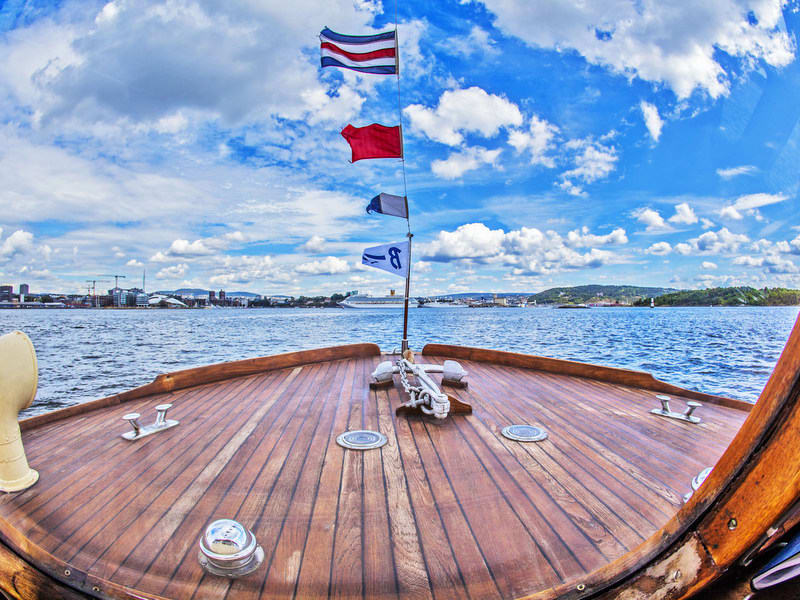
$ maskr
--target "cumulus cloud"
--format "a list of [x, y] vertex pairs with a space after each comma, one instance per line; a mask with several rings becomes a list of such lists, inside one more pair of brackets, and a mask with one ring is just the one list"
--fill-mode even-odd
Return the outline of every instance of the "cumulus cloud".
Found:
[[714, 270], [718, 268], [718, 266], [716, 263], [708, 261], [703, 261], [700, 266], [704, 269], [710, 270]]
[[344, 259], [332, 256], [328, 256], [320, 260], [303, 263], [295, 267], [295, 271], [299, 273], [313, 275], [330, 275], [350, 272], [350, 264]]
[[744, 165], [740, 166], [727, 168], [721, 168], [716, 170], [717, 175], [723, 179], [730, 179], [742, 175], [753, 175], [758, 171], [757, 167], [750, 165]]
[[652, 232], [669, 230], [670, 228], [658, 211], [647, 207], [641, 207], [633, 211], [632, 216], [642, 223], [646, 225], [646, 232]]
[[731, 78], [717, 58], [719, 49], [754, 68], [759, 60], [775, 67], [788, 65], [794, 58], [793, 44], [783, 25], [782, 4], [778, 2], [752, 2], [750, 13], [735, 0], [720, 0], [714, 3], [636, 2], [584, 2], [580, 0], [554, 0], [543, 2], [510, 2], [506, 0], [482, 0], [483, 4], [495, 14], [497, 27], [533, 46], [563, 51], [573, 49], [591, 63], [604, 66], [617, 73], [651, 82], [664, 83], [682, 100], [698, 88], [714, 98], [728, 94]]
[[640, 101], [640, 107], [644, 120], [644, 121], [650, 135], [655, 142], [658, 142], [663, 125], [663, 121], [659, 114], [656, 106], [645, 101]]
[[559, 187], [572, 195], [581, 196], [586, 194], [580, 184], [588, 184], [608, 176], [615, 168], [618, 158], [616, 149], [612, 146], [606, 146], [595, 140], [589, 138], [577, 140], [570, 140], [564, 145], [565, 149], [575, 152], [574, 168], [562, 173]]
[[[45, 39], [46, 25], [34, 26], [27, 47], [16, 51], [29, 59], [26, 64], [33, 91], [22, 85], [14, 91], [19, 98], [36, 103], [44, 121], [67, 114], [88, 122], [119, 120], [150, 124], [157, 130], [177, 131], [186, 112], [198, 112], [233, 123], [253, 115], [273, 115], [286, 118], [335, 118], [359, 108], [364, 99], [349, 88], [323, 95], [328, 89], [318, 81], [317, 69], [303, 53], [317, 44], [308, 34], [307, 7], [303, 5], [289, 7], [281, 3], [206, 3], [190, 1], [159, 4], [137, 1], [108, 3], [91, 22], [76, 22], [69, 30], [68, 51]], [[314, 17], [320, 22], [369, 33], [374, 15], [373, 3], [333, 0], [314, 6]], [[117, 12], [111, 18], [108, 6]]]
[[646, 253], [661, 256], [668, 254], [672, 251], [671, 245], [667, 242], [662, 241], [653, 244], [645, 250]]
[[[481, 222], [462, 225], [453, 231], [441, 231], [432, 242], [424, 246], [421, 253], [424, 258], [437, 262], [467, 261], [511, 266], [513, 275], [534, 275], [586, 268], [595, 268], [622, 260], [616, 254], [610, 251], [593, 248], [584, 253], [576, 251], [567, 240], [554, 231], [543, 232], [539, 229], [524, 227], [506, 232], [501, 229], [491, 229]], [[596, 236], [607, 243], [620, 242], [625, 233], [617, 231], [607, 236]], [[573, 241], [588, 241], [590, 233], [575, 233]]]
[[163, 268], [157, 272], [156, 279], [176, 279], [184, 277], [188, 271], [188, 265], [184, 263], [179, 264]]
[[17, 230], [11, 234], [4, 240], [0, 246], [0, 257], [6, 258], [10, 258], [17, 254], [25, 252], [31, 249], [33, 245], [33, 241], [34, 237], [32, 233], [22, 230]]
[[604, 245], [618, 245], [625, 244], [629, 241], [626, 232], [623, 228], [616, 228], [611, 233], [604, 235], [597, 235], [589, 233], [589, 228], [585, 226], [579, 230], [575, 230], [568, 232], [565, 243], [572, 247], [590, 247]]
[[410, 120], [412, 130], [420, 132], [432, 140], [452, 146], [457, 146], [464, 143], [464, 133], [476, 133], [485, 138], [494, 137], [501, 128], [522, 125], [523, 118], [517, 106], [504, 97], [488, 93], [480, 87], [472, 87], [465, 89], [446, 90], [441, 96], [437, 107], [433, 109], [417, 104], [408, 105], [403, 112]]
[[138, 268], [144, 267], [143, 263], [135, 259], [130, 259], [132, 260], [127, 261], [126, 266]]
[[531, 164], [544, 166], [550, 168], [555, 167], [555, 160], [549, 153], [555, 148], [555, 139], [559, 131], [556, 126], [534, 115], [531, 119], [528, 130], [510, 130], [508, 143], [515, 148], [518, 153], [530, 152], [531, 158]]
[[285, 283], [292, 280], [291, 275], [283, 268], [269, 255], [260, 256], [241, 255], [237, 256], [225, 256], [214, 268], [214, 273], [208, 280], [215, 285], [247, 284], [264, 281]]
[[676, 214], [669, 218], [670, 222], [681, 224], [693, 224], [698, 222], [698, 219], [694, 211], [688, 203], [684, 202], [675, 206]]
[[696, 238], [691, 239], [686, 242], [677, 244], [674, 249], [677, 252], [684, 255], [695, 254], [733, 254], [739, 251], [740, 247], [750, 241], [746, 235], [733, 233], [723, 226], [718, 232], [708, 231]]
[[326, 240], [322, 236], [314, 235], [305, 242], [301, 247], [301, 249], [307, 252], [316, 253], [321, 253], [324, 249]]
[[498, 157], [502, 151], [501, 149], [490, 150], [480, 147], [467, 148], [460, 152], [455, 152], [450, 154], [447, 159], [441, 160], [434, 160], [431, 165], [432, 172], [438, 176], [450, 180], [459, 178], [467, 172], [478, 168], [484, 165], [489, 165], [496, 167]]

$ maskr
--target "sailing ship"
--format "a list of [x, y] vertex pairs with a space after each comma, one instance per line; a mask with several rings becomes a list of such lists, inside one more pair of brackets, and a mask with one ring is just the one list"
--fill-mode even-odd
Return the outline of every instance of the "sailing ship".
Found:
[[[271, 598], [348, 597], [371, 598], [684, 598], [701, 592], [707, 598], [734, 597], [800, 524], [800, 319], [756, 405], [676, 387], [640, 372], [487, 349], [428, 343], [417, 358], [409, 350], [405, 322], [402, 355], [384, 355], [376, 345], [361, 343], [243, 360], [163, 374], [145, 387], [19, 421], [16, 415], [34, 399], [38, 375], [34, 347], [21, 331], [0, 337], [0, 490], [0, 591], [12, 598]], [[758, 578], [759, 585], [793, 576], [792, 565], [778, 561]], [[370, 248], [364, 259], [391, 262]], [[406, 261], [406, 306], [410, 270]]]

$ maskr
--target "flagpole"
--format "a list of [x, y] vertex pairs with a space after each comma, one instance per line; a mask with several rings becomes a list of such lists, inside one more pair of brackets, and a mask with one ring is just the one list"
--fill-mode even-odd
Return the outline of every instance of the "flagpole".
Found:
[[395, 0], [395, 34], [396, 52], [395, 52], [396, 64], [397, 100], [401, 139], [401, 161], [407, 225], [407, 235], [409, 247], [408, 268], [406, 276], [404, 302], [403, 330], [401, 346], [401, 353], [405, 353], [409, 348], [408, 335], [408, 316], [410, 291], [412, 234], [410, 224], [410, 216], [408, 205], [407, 179], [406, 175], [402, 107], [400, 89], [399, 35], [398, 26], [399, 21], [398, 14], [398, 1]]

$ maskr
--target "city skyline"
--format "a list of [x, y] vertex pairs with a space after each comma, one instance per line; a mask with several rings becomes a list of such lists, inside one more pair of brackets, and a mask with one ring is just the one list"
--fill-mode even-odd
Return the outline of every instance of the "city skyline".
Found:
[[[435, 5], [415, 0], [399, 3], [400, 81], [411, 225], [415, 235], [412, 296], [488, 289], [527, 292], [592, 283], [690, 288], [732, 285], [800, 288], [800, 234], [797, 165], [800, 154], [797, 2], [719, 0], [674, 10], [667, 4], [443, 0]], [[0, 7], [0, 282], [78, 294], [101, 273], [126, 273], [132, 282], [146, 268], [149, 288], [247, 289], [257, 293], [298, 295], [356, 289], [379, 295], [403, 282], [359, 264], [363, 248], [404, 238], [402, 219], [366, 214], [365, 206], [379, 192], [403, 194], [400, 162], [388, 159], [349, 164], [349, 148], [339, 133], [346, 125], [398, 124], [396, 78], [319, 68], [319, 31], [324, 27], [347, 34], [369, 34], [394, 28], [394, 4], [376, 0], [212, 5], [186, 0], [166, 4], [130, 2], [45, 2], [16, 0]]]

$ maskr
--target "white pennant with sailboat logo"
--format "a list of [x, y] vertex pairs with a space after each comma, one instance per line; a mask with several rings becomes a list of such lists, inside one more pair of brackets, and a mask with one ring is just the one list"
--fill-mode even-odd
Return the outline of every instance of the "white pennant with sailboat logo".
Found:
[[362, 255], [362, 263], [369, 266], [384, 270], [405, 278], [408, 274], [410, 250], [408, 241], [404, 241], [372, 247], [365, 249]]

